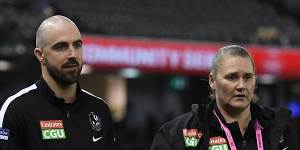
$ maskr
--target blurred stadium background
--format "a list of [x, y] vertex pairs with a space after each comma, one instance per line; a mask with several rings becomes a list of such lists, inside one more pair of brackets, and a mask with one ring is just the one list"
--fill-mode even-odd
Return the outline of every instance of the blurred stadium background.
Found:
[[207, 81], [207, 75], [212, 56], [216, 50], [222, 46], [230, 44], [238, 44], [244, 46], [250, 50], [255, 58], [258, 76], [258, 87], [256, 91], [260, 99], [258, 103], [270, 106], [280, 105], [292, 109], [294, 126], [299, 128], [300, 82], [300, 1], [295, 0], [157, 0], [19, 0], [0, 0], [0, 94], [1, 98], [13, 93], [34, 82], [40, 75], [40, 67], [33, 55], [33, 51], [35, 44], [35, 32], [42, 20], [55, 14], [65, 15], [75, 21], [84, 35], [85, 48], [84, 57], [85, 64], [82, 74], [81, 81], [82, 87], [105, 99], [109, 104], [114, 117], [116, 132], [120, 150], [148, 150], [154, 135], [161, 124], [189, 110], [191, 103], [203, 103], [209, 92]]

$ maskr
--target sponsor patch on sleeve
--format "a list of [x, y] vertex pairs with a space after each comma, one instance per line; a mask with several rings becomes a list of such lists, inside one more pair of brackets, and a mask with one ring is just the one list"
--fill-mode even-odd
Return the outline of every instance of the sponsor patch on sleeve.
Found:
[[0, 139], [3, 140], [8, 140], [9, 136], [9, 129], [0, 128]]
[[202, 136], [202, 132], [200, 131], [197, 130], [199, 129], [183, 129], [183, 134], [185, 145], [185, 147], [196, 147], [198, 144]]

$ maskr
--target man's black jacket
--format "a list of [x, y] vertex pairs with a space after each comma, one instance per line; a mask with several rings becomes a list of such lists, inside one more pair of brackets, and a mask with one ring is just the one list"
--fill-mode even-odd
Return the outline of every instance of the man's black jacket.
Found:
[[64, 99], [56, 97], [45, 81], [42, 79], [36, 83], [22, 90], [5, 100], [0, 111], [0, 149], [3, 150], [84, 150], [82, 149], [91, 150], [109, 150], [113, 149], [114, 143], [112, 124], [112, 120], [109, 109], [103, 100], [81, 89], [78, 84], [76, 91], [77, 97], [76, 102], [69, 104], [64, 103]]

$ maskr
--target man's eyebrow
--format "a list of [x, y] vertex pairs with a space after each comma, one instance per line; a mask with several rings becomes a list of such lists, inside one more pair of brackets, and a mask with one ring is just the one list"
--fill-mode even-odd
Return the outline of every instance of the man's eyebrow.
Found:
[[[255, 75], [255, 73], [249, 72], [245, 72], [247, 73], [243, 73], [243, 75]], [[227, 73], [228, 75], [233, 74], [238, 74], [240, 72], [234, 71], [233, 72], [229, 72]]]
[[[63, 44], [67, 44], [69, 42], [64, 41], [60, 41], [56, 43], [51, 47], [55, 47], [56, 45]], [[84, 42], [80, 39], [77, 40], [72, 43], [82, 43]]]
[[80, 43], [78, 42], [82, 43], [84, 42], [80, 39], [73, 42], [74, 43]]
[[254, 75], [256, 73], [250, 72], [246, 72], [243, 74], [249, 74]]
[[58, 42], [52, 45], [54, 46], [51, 47], [54, 47], [60, 44], [66, 44], [68, 42], [64, 41], [59, 41], [61, 42]]

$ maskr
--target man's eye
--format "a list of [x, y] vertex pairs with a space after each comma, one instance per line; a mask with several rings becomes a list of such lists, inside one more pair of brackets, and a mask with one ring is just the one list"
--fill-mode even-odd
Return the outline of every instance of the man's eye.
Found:
[[80, 42], [78, 42], [74, 44], [74, 46], [77, 50], [78, 49], [82, 47], [82, 43]]
[[56, 45], [55, 44], [54, 49], [59, 50], [59, 51], [68, 49], [68, 45], [64, 43], [60, 43]]

